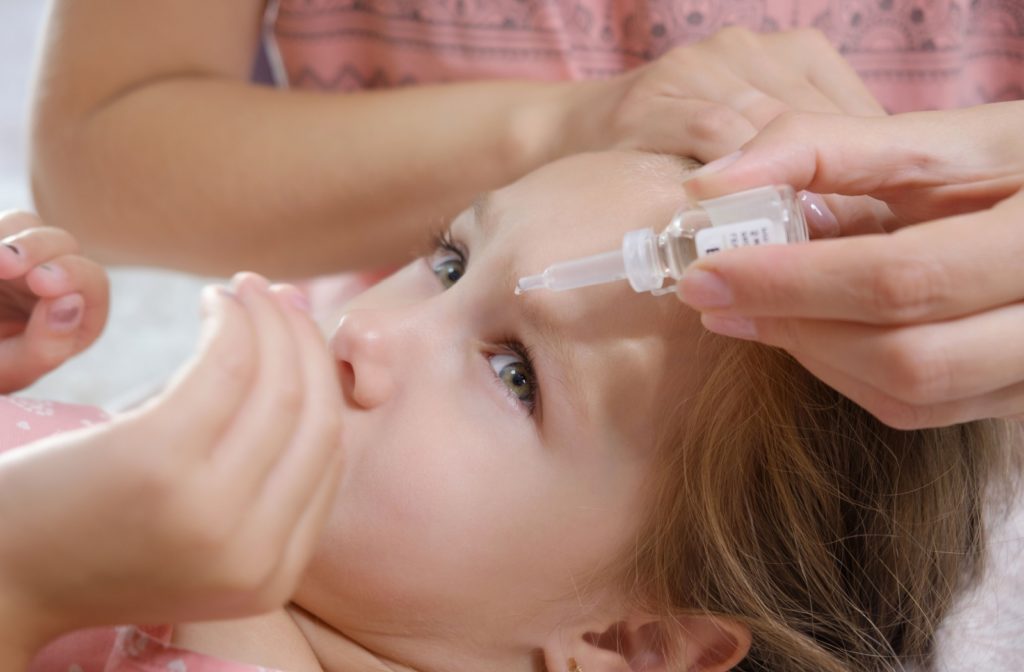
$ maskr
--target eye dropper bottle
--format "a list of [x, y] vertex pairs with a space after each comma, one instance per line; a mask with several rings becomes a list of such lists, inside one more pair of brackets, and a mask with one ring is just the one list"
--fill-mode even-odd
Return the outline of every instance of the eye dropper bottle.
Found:
[[723, 250], [756, 245], [797, 243], [810, 239], [802, 210], [791, 187], [784, 185], [761, 187], [689, 205], [677, 212], [667, 227], [659, 234], [651, 228], [638, 229], [626, 233], [620, 250], [553, 264], [539, 274], [519, 278], [515, 294], [544, 288], [561, 291], [626, 279], [637, 293], [648, 291], [657, 296], [672, 291], [672, 285], [665, 286], [665, 278], [679, 280], [687, 266], [698, 258]]

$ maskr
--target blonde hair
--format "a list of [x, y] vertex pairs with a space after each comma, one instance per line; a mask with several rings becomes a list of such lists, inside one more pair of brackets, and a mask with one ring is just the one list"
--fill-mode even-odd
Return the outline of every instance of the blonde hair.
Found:
[[746, 623], [753, 635], [752, 651], [736, 669], [779, 672], [881, 670], [929, 667], [936, 629], [957, 591], [980, 572], [984, 544], [986, 494], [994, 473], [1010, 473], [1015, 425], [991, 421], [918, 431], [898, 431], [887, 426], [812, 376], [783, 351], [709, 335], [701, 341], [698, 361], [711, 362], [701, 374], [701, 392], [675, 407], [661, 441], [661, 460], [649, 524], [623, 565], [627, 584], [638, 604], [669, 619], [691, 613], [717, 614]]

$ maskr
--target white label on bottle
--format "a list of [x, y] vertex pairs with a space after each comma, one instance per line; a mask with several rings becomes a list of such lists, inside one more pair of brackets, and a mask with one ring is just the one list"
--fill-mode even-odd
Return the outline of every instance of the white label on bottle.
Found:
[[773, 222], [769, 217], [731, 224], [707, 227], [696, 232], [695, 240], [698, 256], [703, 256], [727, 249], [750, 246], [773, 244], [785, 244], [787, 240], [785, 227], [781, 222]]

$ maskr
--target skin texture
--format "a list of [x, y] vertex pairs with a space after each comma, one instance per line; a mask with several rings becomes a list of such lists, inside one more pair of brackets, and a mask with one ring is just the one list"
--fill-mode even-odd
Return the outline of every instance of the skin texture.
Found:
[[866, 194], [886, 202], [890, 211], [866, 229], [837, 214], [842, 234], [874, 230], [875, 234], [787, 247], [736, 250], [704, 259], [690, 267], [677, 288], [681, 299], [704, 312], [703, 323], [712, 331], [785, 348], [819, 377], [893, 427], [906, 429], [943, 426], [978, 418], [1024, 418], [1024, 352], [1010, 335], [1019, 333], [1024, 315], [1024, 284], [1020, 270], [1024, 192], [1024, 103], [1017, 101], [951, 111], [916, 113], [873, 119], [826, 115], [786, 114], [770, 124], [728, 165], [697, 176], [685, 185], [692, 197], [706, 198], [766, 183], [787, 183], [821, 193]]
[[103, 261], [166, 266], [224, 276], [243, 268], [281, 277], [403, 265], [429, 232], [437, 230], [482, 191], [497, 188], [556, 158], [580, 151], [625, 147], [690, 156], [706, 162], [735, 150], [775, 115], [791, 109], [875, 115], [882, 112], [854, 73], [820, 33], [802, 31], [766, 36], [732, 28], [700, 43], [672, 50], [656, 62], [608, 80], [568, 83], [497, 81], [406, 87], [392, 90], [338, 94], [261, 87], [248, 82], [264, 5], [261, 0], [179, 0], [173, 3], [140, 3], [127, 0], [60, 0], [54, 2], [37, 81], [33, 121], [32, 179], [38, 209], [51, 225], [70, 229]]
[[[182, 627], [179, 642], [212, 653], [261, 662], [304, 638], [326, 670], [533, 670], [539, 659], [557, 671], [571, 655], [587, 670], [628, 670], [626, 659], [592, 640], [620, 623], [636, 647], [650, 618], [634, 611], [615, 588], [594, 579], [597, 570], [626, 546], [641, 519], [658, 420], [666, 405], [688, 394], [686, 370], [697, 365], [685, 355], [700, 335], [695, 316], [671, 301], [633, 293], [624, 282], [563, 295], [539, 292], [514, 298], [514, 278], [568, 257], [616, 248], [625, 229], [667, 222], [679, 201], [668, 159], [612, 153], [574, 157], [552, 165], [489, 197], [483, 226], [470, 211], [456, 218], [451, 234], [469, 256], [465, 275], [446, 292], [431, 267], [452, 258], [445, 250], [407, 267], [356, 299], [331, 340], [342, 380], [345, 474], [319, 547], [298, 589], [291, 613], [300, 630], [269, 617], [259, 623], [277, 634], [255, 650], [239, 643], [241, 629], [228, 624]], [[690, 638], [686, 656], [693, 669], [726, 669], [746, 652], [746, 633], [741, 627], [709, 618], [683, 619]], [[505, 339], [521, 340], [532, 348], [542, 399], [532, 416], [514, 401], [495, 372], [505, 360]], [[561, 338], [565, 352], [551, 344]]]

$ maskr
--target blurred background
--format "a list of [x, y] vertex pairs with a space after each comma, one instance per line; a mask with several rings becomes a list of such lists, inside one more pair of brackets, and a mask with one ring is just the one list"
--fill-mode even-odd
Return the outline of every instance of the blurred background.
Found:
[[[111, 317], [103, 336], [90, 349], [19, 394], [23, 396], [97, 405], [111, 411], [129, 406], [155, 391], [193, 350], [199, 327], [198, 292], [209, 280], [181, 274], [134, 268], [111, 268]], [[27, 174], [28, 114], [30, 98], [30, 84], [48, 3], [37, 0], [0, 0], [0, 210], [17, 209], [33, 210]]]

